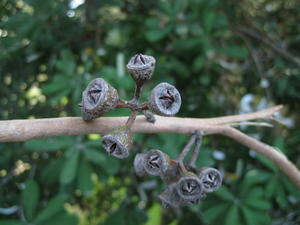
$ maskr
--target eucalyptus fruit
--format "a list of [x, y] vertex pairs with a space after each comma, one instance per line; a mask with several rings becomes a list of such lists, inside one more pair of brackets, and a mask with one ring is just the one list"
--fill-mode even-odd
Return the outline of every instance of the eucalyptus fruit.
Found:
[[117, 90], [114, 88], [102, 78], [97, 78], [92, 81], [89, 84], [82, 94], [82, 101], [81, 105], [82, 113], [82, 117], [85, 121], [89, 121], [101, 116], [105, 113], [110, 111], [116, 107], [119, 99]]
[[204, 192], [209, 193], [216, 191], [221, 186], [222, 182], [222, 176], [220, 172], [216, 169], [215, 168], [203, 167], [198, 170], [198, 175], [203, 185]]
[[131, 132], [126, 126], [124, 127], [118, 128], [114, 130], [110, 133], [102, 137], [102, 143], [104, 148], [108, 154], [116, 157], [121, 159], [124, 158], [128, 157], [130, 149], [131, 149], [133, 141]]
[[150, 79], [152, 75], [155, 68], [156, 61], [154, 57], [152, 56], [145, 55], [141, 54], [137, 54], [131, 58], [127, 65], [128, 72], [129, 72], [133, 79], [136, 83], [141, 84]]
[[172, 85], [168, 83], [160, 83], [153, 89], [149, 98], [148, 102], [148, 106], [150, 110], [159, 115], [164, 116], [172, 116], [176, 114], [179, 110], [181, 106], [181, 97], [179, 91]]

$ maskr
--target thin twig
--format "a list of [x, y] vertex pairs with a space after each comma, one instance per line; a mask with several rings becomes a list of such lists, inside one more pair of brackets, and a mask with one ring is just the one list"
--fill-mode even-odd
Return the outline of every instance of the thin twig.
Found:
[[194, 144], [197, 137], [197, 136], [195, 133], [191, 135], [190, 139], [187, 144], [186, 144], [184, 148], [178, 157], [178, 161], [181, 162], [182, 162], [190, 150], [193, 144]]
[[136, 85], [133, 100], [132, 98], [131, 102], [138, 103], [139, 101], [142, 88], [142, 84], [137, 83]]
[[137, 112], [136, 111], [132, 111], [129, 117], [128, 116], [128, 121], [127, 119], [126, 125], [129, 127], [131, 127], [135, 121], [137, 116]]
[[[237, 32], [241, 37], [244, 42], [250, 53], [250, 55], [253, 61], [259, 75], [260, 75], [261, 79], [263, 79], [267, 80], [266, 76], [265, 75], [263, 67], [261, 57], [260, 59], [258, 52], [257, 54], [257, 50], [253, 47], [251, 43], [248, 39], [248, 38], [250, 38], [241, 32]], [[266, 96], [269, 101], [272, 99], [270, 89], [267, 87], [265, 88], [264, 89], [266, 93]]]
[[[244, 145], [269, 159], [282, 170], [282, 172], [286, 174], [289, 179], [300, 189], [300, 172], [297, 168], [292, 162], [288, 160], [286, 156], [279, 152], [274, 148], [251, 137], [245, 134], [234, 128], [230, 127], [218, 126], [214, 132], [228, 137], [234, 140], [243, 145]], [[213, 131], [211, 134], [214, 133]]]
[[147, 110], [148, 109], [148, 105], [146, 103], [138, 104], [137, 102], [129, 101], [125, 101], [121, 99], [120, 99], [117, 104], [116, 108], [128, 108], [132, 110], [132, 111], [136, 111], [140, 112], [144, 110]]
[[269, 123], [263, 122], [241, 122], [237, 123], [232, 123], [227, 125], [234, 127], [239, 126], [256, 126], [269, 127], [273, 127], [273, 125]]
[[193, 153], [188, 162], [188, 165], [191, 167], [195, 167], [196, 161], [198, 157], [199, 151], [200, 153], [200, 148], [202, 144], [202, 140], [203, 138], [201, 134], [198, 134], [201, 132], [197, 133], [196, 141]]
[[252, 29], [237, 26], [233, 28], [233, 29], [250, 37], [259, 41], [267, 46], [279, 55], [283, 57], [287, 60], [293, 63], [297, 66], [300, 67], [300, 59], [286, 50], [275, 45], [268, 36], [262, 34]]

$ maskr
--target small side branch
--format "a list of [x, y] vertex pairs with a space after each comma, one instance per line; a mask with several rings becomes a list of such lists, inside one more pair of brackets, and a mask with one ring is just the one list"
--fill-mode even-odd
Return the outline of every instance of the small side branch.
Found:
[[215, 133], [217, 133], [228, 137], [232, 139], [253, 150], [269, 159], [280, 168], [295, 185], [300, 189], [300, 172], [297, 168], [292, 162], [288, 160], [286, 156], [281, 153], [277, 151], [272, 147], [253, 138], [245, 134], [234, 128], [228, 127], [216, 127]]

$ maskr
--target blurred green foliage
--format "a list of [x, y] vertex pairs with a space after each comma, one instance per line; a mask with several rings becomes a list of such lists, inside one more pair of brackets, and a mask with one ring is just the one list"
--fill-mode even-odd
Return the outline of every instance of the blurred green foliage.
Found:
[[[97, 77], [102, 77], [116, 87], [124, 99], [131, 99], [135, 87], [124, 66], [133, 54], [140, 52], [152, 55], [157, 59], [157, 67], [152, 80], [145, 87], [142, 97], [145, 101], [154, 85], [164, 81], [174, 84], [182, 93], [183, 105], [178, 116], [191, 117], [211, 117], [252, 111], [276, 104], [285, 104], [284, 114], [290, 118], [280, 117], [289, 126], [275, 125], [274, 129], [266, 128], [240, 127], [244, 131], [278, 148], [300, 168], [300, 135], [299, 127], [300, 93], [300, 65], [296, 56], [300, 54], [300, 4], [298, 0], [209, 0], [155, 0], [149, 1], [127, 0], [87, 0], [79, 5], [70, 0], [1, 0], [0, 5], [0, 78], [1, 82], [0, 97], [0, 118], [5, 120], [67, 116], [81, 116], [77, 105], [80, 101], [82, 91], [89, 81]], [[162, 149], [175, 159], [188, 138], [178, 134], [135, 135], [135, 147], [130, 157], [121, 161], [105, 154], [99, 142], [100, 136], [93, 134], [85, 136], [51, 138], [18, 143], [1, 143], [0, 148], [0, 225], [42, 224], [85, 225], [108, 224], [112, 225], [153, 224], [243, 224], [252, 225], [283, 224], [287, 225], [300, 224], [300, 192], [271, 162], [240, 145], [222, 137], [205, 137], [197, 166], [214, 166], [226, 172], [223, 188], [198, 205], [184, 208], [181, 214], [163, 209], [158, 202], [157, 196], [164, 186], [154, 178], [137, 178], [132, 170], [133, 154], [152, 148]], [[128, 110], [116, 110], [106, 116], [128, 115]]]

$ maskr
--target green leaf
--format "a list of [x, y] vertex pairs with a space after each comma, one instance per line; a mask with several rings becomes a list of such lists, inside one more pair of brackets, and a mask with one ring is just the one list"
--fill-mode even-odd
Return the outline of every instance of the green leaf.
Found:
[[200, 71], [203, 67], [205, 62], [205, 57], [202, 55], [198, 56], [193, 62], [193, 71], [196, 72]]
[[56, 75], [51, 82], [42, 86], [42, 90], [43, 94], [47, 95], [56, 94], [57, 94], [57, 92], [65, 91], [67, 89], [71, 89], [70, 86], [70, 81], [67, 76], [61, 75]]
[[92, 192], [93, 187], [93, 183], [91, 178], [92, 174], [92, 169], [88, 163], [85, 159], [82, 159], [80, 162], [77, 184], [78, 189], [84, 194], [86, 195], [90, 195]]
[[285, 175], [284, 177], [281, 173], [280, 179], [281, 177], [281, 182], [285, 188], [285, 190], [286, 190], [291, 194], [295, 196], [296, 198], [300, 199], [300, 191]]
[[263, 192], [264, 193], [262, 188], [258, 187], [254, 187], [249, 190], [248, 189], [246, 194], [245, 192], [246, 195], [242, 197], [244, 197], [247, 199], [260, 198], [264, 197], [263, 196]]
[[36, 140], [32, 140], [25, 142], [24, 147], [30, 151], [42, 152], [45, 151], [56, 151], [72, 146], [74, 142], [74, 138], [70, 137], [52, 137], [54, 138], [40, 139]]
[[251, 225], [256, 225], [257, 223], [255, 221], [256, 216], [256, 212], [251, 210], [246, 207], [241, 207], [241, 211], [243, 216], [244, 221], [247, 222], [244, 224]]
[[272, 161], [260, 155], [258, 155], [256, 156], [259, 161], [266, 167], [272, 171], [276, 173], [279, 171], [278, 167], [276, 167]]
[[284, 151], [285, 147], [285, 139], [282, 137], [276, 137], [274, 141], [274, 144], [273, 145], [282, 151]]
[[212, 167], [214, 166], [216, 162], [213, 157], [213, 149], [208, 148], [206, 147], [202, 147], [200, 152], [199, 153], [198, 158], [196, 162], [196, 165], [200, 167]]
[[71, 183], [69, 182], [73, 181], [76, 175], [78, 162], [79, 155], [79, 151], [75, 151], [66, 161], [66, 162], [60, 175], [60, 182], [64, 184]]
[[231, 207], [227, 213], [225, 218], [224, 225], [237, 225], [241, 224], [240, 221], [238, 211], [238, 207], [235, 205], [231, 206]]
[[258, 225], [256, 224], [263, 225], [270, 225], [271, 223], [270, 219], [266, 212], [263, 212], [250, 209], [247, 207], [242, 207], [241, 210], [243, 217], [243, 218], [246, 222], [247, 225]]
[[121, 206], [118, 210], [110, 215], [109, 216], [105, 222], [104, 225], [126, 225], [125, 220], [126, 216], [126, 212], [124, 208], [124, 207]]
[[56, 214], [64, 210], [63, 206], [66, 200], [67, 199], [65, 195], [58, 195], [49, 202], [45, 209], [42, 210], [39, 214], [34, 221], [34, 224], [43, 224], [42, 222], [47, 220], [52, 217]]
[[49, 184], [50, 184], [58, 180], [59, 178], [60, 170], [61, 172], [65, 162], [65, 160], [64, 158], [60, 158], [56, 160], [52, 160], [47, 167], [42, 170], [41, 175], [41, 179], [44, 183]]
[[147, 223], [143, 224], [146, 225], [161, 224], [161, 216], [162, 208], [160, 204], [156, 203], [154, 203], [150, 209], [149, 208], [147, 215], [148, 213], [148, 218], [149, 218], [147, 222]]
[[39, 197], [39, 188], [37, 183], [33, 180], [30, 180], [25, 183], [25, 188], [23, 192], [22, 193], [22, 203], [24, 210], [25, 215], [28, 220], [30, 221], [32, 220], [38, 203]]
[[219, 50], [220, 53], [226, 55], [230, 57], [239, 58], [241, 58], [242, 59], [247, 57], [248, 55], [248, 51], [246, 47], [242, 46], [229, 46], [225, 47]]
[[243, 188], [248, 189], [250, 188], [251, 189], [253, 185], [257, 184], [264, 183], [273, 176], [273, 174], [259, 170], [250, 170], [246, 175], [243, 182]]
[[101, 165], [105, 163], [106, 157], [103, 153], [98, 150], [90, 149], [85, 149], [83, 152], [86, 158], [90, 161], [96, 164], [97, 165]]
[[288, 205], [287, 197], [283, 188], [283, 186], [278, 186], [276, 190], [276, 194], [275, 197], [276, 201], [280, 207], [280, 208], [285, 209], [289, 206]]
[[211, 10], [207, 10], [204, 17], [204, 30], [208, 33], [212, 30], [215, 20], [216, 16], [215, 12]]
[[120, 167], [120, 161], [119, 159], [107, 156], [107, 158], [104, 162], [104, 163], [101, 164], [101, 166], [106, 173], [110, 175], [114, 175], [115, 174], [119, 171]]
[[[69, 76], [73, 76], [75, 71], [75, 67], [76, 65], [72, 52], [68, 50], [63, 50], [61, 54], [61, 56], [60, 60], [56, 61], [55, 67], [64, 74], [61, 75], [65, 76], [65, 75]], [[67, 79], [68, 81], [68, 78]]]
[[244, 202], [246, 205], [254, 209], [261, 210], [268, 210], [270, 207], [270, 203], [266, 200], [259, 198], [247, 198]]
[[272, 178], [271, 180], [269, 180], [265, 189], [265, 194], [267, 198], [269, 198], [273, 196], [274, 196], [274, 195], [279, 184], [278, 185], [277, 177]]
[[157, 27], [157, 29], [152, 29], [145, 32], [145, 36], [148, 41], [153, 42], [157, 41], [165, 37], [172, 29], [172, 25], [170, 24], [166, 25], [165, 27], [161, 28]]
[[235, 198], [231, 192], [227, 189], [228, 188], [224, 186], [222, 187], [217, 191], [214, 194], [218, 197], [225, 201], [229, 201], [230, 202], [235, 200]]
[[215, 220], [223, 214], [228, 209], [229, 205], [228, 203], [219, 203], [215, 205], [216, 206], [211, 207], [204, 212], [204, 218], [208, 220], [210, 222]]

